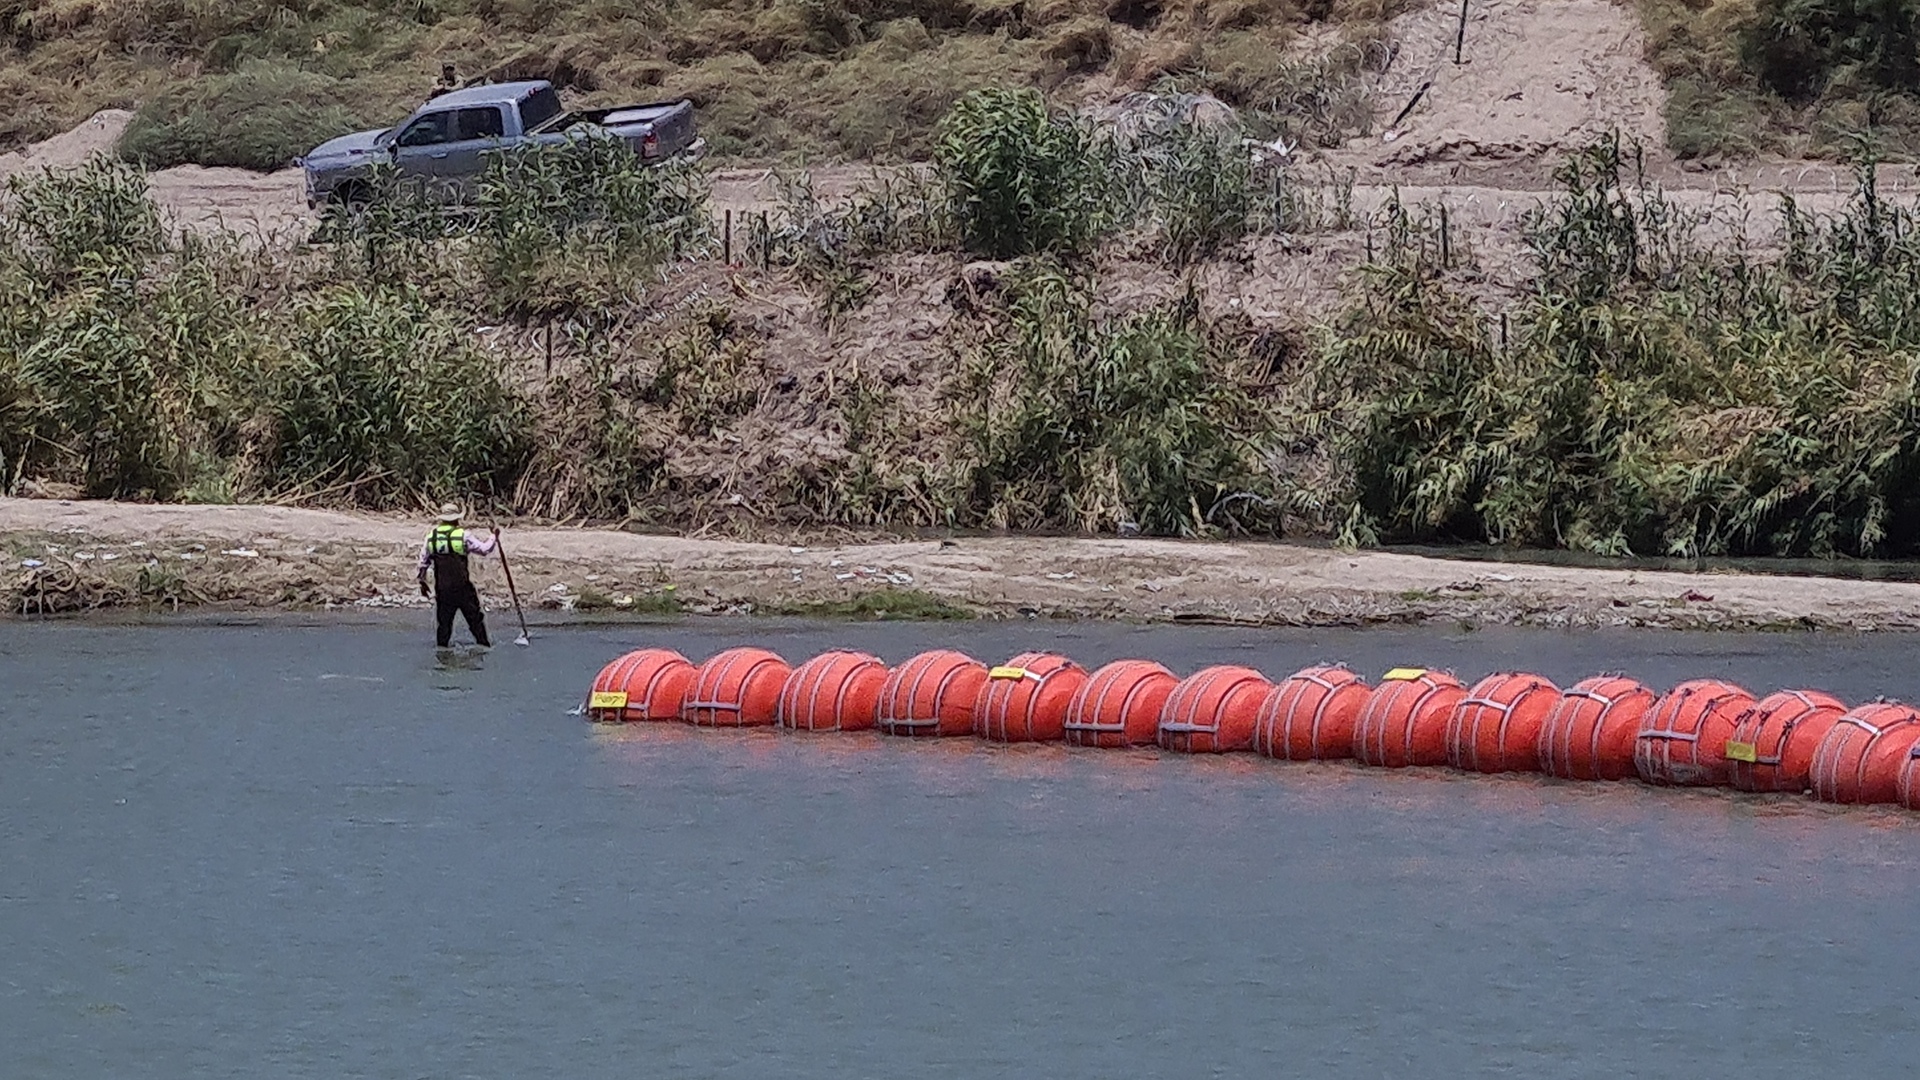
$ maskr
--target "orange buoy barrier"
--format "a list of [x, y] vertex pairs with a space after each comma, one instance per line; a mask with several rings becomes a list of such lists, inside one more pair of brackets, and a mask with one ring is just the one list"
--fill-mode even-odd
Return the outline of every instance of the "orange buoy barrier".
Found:
[[1372, 689], [1359, 676], [1341, 665], [1324, 665], [1304, 669], [1275, 684], [1262, 703], [1255, 724], [1253, 750], [1265, 756], [1285, 760], [1342, 760], [1353, 757], [1355, 725]]
[[1850, 710], [1836, 722], [1817, 747], [1809, 770], [1814, 798], [1835, 803], [1892, 803], [1900, 801], [1900, 778], [1920, 739], [1920, 712], [1900, 702], [1879, 701]]
[[1739, 715], [1725, 748], [1731, 786], [1741, 791], [1802, 793], [1808, 789], [1812, 759], [1821, 741], [1847, 710], [1845, 705], [1822, 692], [1790, 690], [1773, 693]]
[[1141, 660], [1121, 660], [1102, 666], [1071, 698], [1063, 727], [1064, 741], [1075, 746], [1118, 748], [1153, 744], [1157, 738], [1162, 707], [1180, 680], [1159, 663]]
[[995, 742], [1061, 741], [1067, 712], [1074, 696], [1090, 678], [1086, 671], [1063, 656], [1035, 652], [1017, 655], [1005, 664], [989, 670], [987, 683], [974, 705], [973, 734]]
[[1364, 764], [1393, 768], [1447, 764], [1446, 738], [1448, 721], [1456, 704], [1466, 696], [1466, 687], [1450, 673], [1407, 668], [1390, 670], [1371, 693], [1355, 724], [1354, 756]]
[[695, 666], [678, 652], [668, 649], [641, 649], [627, 653], [604, 667], [591, 686], [586, 714], [595, 721], [656, 721], [677, 719], [688, 688], [697, 674]]
[[974, 709], [988, 676], [987, 666], [964, 654], [949, 650], [934, 650], [917, 655], [894, 669], [882, 685], [876, 723], [882, 734], [910, 737], [952, 737], [972, 734]]
[[1459, 769], [1487, 773], [1540, 771], [1539, 744], [1545, 721], [1559, 702], [1560, 690], [1550, 681], [1537, 675], [1518, 673], [1493, 674], [1475, 684], [1450, 715], [1447, 730], [1447, 762]]
[[1715, 679], [1685, 681], [1663, 697], [1622, 674], [1594, 676], [1561, 693], [1544, 677], [1522, 673], [1489, 674], [1469, 689], [1449, 672], [1394, 668], [1373, 688], [1342, 665], [1311, 666], [1275, 684], [1251, 667], [1213, 665], [1183, 680], [1155, 661], [1124, 659], [1090, 674], [1064, 656], [1030, 651], [992, 668], [950, 649], [926, 652], [890, 671], [876, 656], [849, 650], [828, 651], [794, 668], [773, 651], [743, 647], [724, 650], [697, 667], [671, 648], [638, 649], [621, 655], [596, 673], [583, 712], [597, 721], [682, 719], [706, 727], [782, 726], [815, 731], [868, 729], [910, 737], [972, 734], [1000, 742], [1066, 740], [1079, 746], [1124, 747], [1154, 742], [1178, 752], [1211, 753], [1248, 749], [1288, 761], [1354, 756], [1366, 764], [1389, 767], [1440, 765], [1488, 773], [1532, 769], [1567, 779], [1617, 780], [1632, 776], [1660, 785], [1729, 785], [1747, 792], [1799, 792], [1837, 803], [1896, 803], [1920, 811], [1920, 708], [1883, 700], [1853, 709], [1817, 690], [1782, 690], [1758, 701], [1738, 685]]
[[1658, 699], [1656, 694], [1642, 684], [1620, 675], [1600, 675], [1582, 681], [1563, 693], [1542, 725], [1537, 754], [1540, 770], [1548, 775], [1571, 780], [1614, 781], [1635, 777], [1635, 746], [1642, 720]]
[[742, 647], [723, 651], [703, 663], [682, 707], [682, 719], [697, 726], [720, 727], [771, 726], [776, 722], [779, 699], [791, 669], [785, 660], [769, 650]]
[[1219, 753], [1250, 750], [1261, 707], [1273, 685], [1261, 672], [1241, 666], [1221, 665], [1206, 668], [1181, 681], [1162, 707], [1158, 730], [1158, 744], [1169, 751], [1189, 753]]
[[831, 651], [819, 655], [795, 668], [784, 684], [777, 706], [777, 723], [784, 728], [809, 731], [868, 730], [875, 726], [880, 694], [889, 674], [884, 663], [870, 654], [850, 651]]
[[1740, 715], [1755, 704], [1752, 695], [1740, 687], [1716, 679], [1686, 681], [1665, 695], [1643, 719], [1635, 743], [1635, 768], [1642, 780], [1651, 784], [1673, 786], [1726, 786], [1730, 780], [1730, 767], [1724, 751]]

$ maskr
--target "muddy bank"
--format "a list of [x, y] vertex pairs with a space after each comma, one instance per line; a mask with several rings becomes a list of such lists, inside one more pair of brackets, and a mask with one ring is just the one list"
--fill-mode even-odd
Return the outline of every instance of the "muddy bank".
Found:
[[[1562, 626], [1907, 629], [1920, 625], [1920, 585], [1727, 573], [1670, 573], [1474, 562], [1291, 546], [1136, 539], [1015, 537], [789, 546], [554, 527], [510, 527], [506, 535], [518, 586], [529, 605], [551, 609], [661, 614], [835, 613], [908, 616], [1067, 617], [1317, 626], [1428, 622]], [[268, 506], [180, 506], [0, 499], [0, 542], [6, 557], [0, 588], [11, 616], [118, 608], [326, 609], [423, 606], [413, 583], [413, 559], [426, 525], [410, 520]], [[507, 603], [497, 564], [479, 572], [494, 607]]]

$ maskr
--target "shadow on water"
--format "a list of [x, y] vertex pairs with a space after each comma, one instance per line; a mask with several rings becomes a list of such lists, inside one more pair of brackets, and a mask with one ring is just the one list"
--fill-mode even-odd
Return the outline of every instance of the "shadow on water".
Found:
[[1576, 551], [1553, 549], [1517, 549], [1475, 544], [1454, 545], [1390, 545], [1380, 551], [1462, 562], [1499, 562], [1552, 567], [1698, 573], [1726, 572], [1797, 577], [1825, 577], [1867, 581], [1920, 582], [1920, 560], [1869, 560], [1842, 558], [1735, 558], [1611, 557]]

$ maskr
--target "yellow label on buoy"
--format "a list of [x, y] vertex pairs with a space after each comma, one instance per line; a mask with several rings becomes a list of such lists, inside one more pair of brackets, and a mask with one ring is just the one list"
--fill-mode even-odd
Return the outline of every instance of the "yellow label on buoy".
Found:
[[1748, 763], [1758, 762], [1756, 744], [1730, 741], [1725, 745], [1725, 757], [1730, 760]]
[[1426, 669], [1406, 668], [1396, 668], [1389, 671], [1382, 677], [1384, 681], [1410, 681], [1419, 679], [1426, 674]]
[[1022, 679], [1028, 677], [1030, 673], [1026, 668], [1008, 666], [997, 666], [989, 670], [989, 679]]
[[627, 691], [597, 691], [590, 694], [589, 709], [598, 710], [624, 709], [627, 705], [629, 697]]

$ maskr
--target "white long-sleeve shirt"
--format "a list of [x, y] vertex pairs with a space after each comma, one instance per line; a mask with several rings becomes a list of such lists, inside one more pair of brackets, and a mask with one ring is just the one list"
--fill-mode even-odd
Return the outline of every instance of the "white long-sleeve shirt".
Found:
[[[496, 547], [496, 542], [492, 537], [470, 532], [463, 532], [464, 547], [469, 555], [486, 556], [492, 554]], [[424, 574], [431, 566], [430, 539], [422, 542], [416, 568], [420, 574]]]

